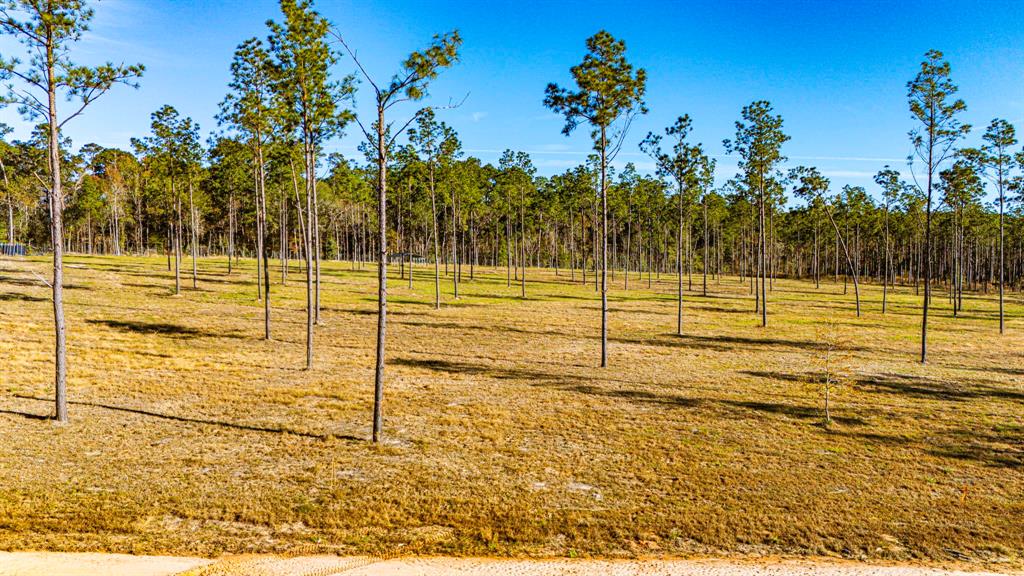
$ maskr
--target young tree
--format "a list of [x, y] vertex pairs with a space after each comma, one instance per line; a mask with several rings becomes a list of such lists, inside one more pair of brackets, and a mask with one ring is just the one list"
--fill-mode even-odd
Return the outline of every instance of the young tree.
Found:
[[460, 187], [458, 181], [458, 174], [459, 158], [462, 154], [461, 143], [454, 129], [442, 123], [442, 137], [439, 156], [440, 166], [447, 193], [447, 199], [451, 209], [450, 242], [450, 251], [452, 267], [453, 299], [459, 299], [459, 268], [460, 260], [458, 247], [459, 209], [459, 197]]
[[708, 271], [708, 265], [710, 256], [709, 225], [709, 199], [713, 191], [715, 169], [717, 162], [703, 153], [702, 147], [698, 144], [698, 168], [695, 174], [702, 208], [703, 242], [702, 277], [702, 295], [707, 297]]
[[[519, 278], [520, 282], [521, 298], [526, 298], [526, 213], [527, 205], [531, 196], [534, 182], [534, 176], [536, 171], [528, 154], [524, 152], [515, 152], [506, 148], [499, 161], [499, 186], [505, 189], [508, 207], [509, 222], [514, 218], [513, 199], [518, 206], [519, 233], [517, 257], [517, 267], [522, 268]], [[512, 228], [510, 223], [508, 230]]]
[[924, 295], [922, 312], [921, 363], [927, 362], [927, 325], [931, 291], [932, 265], [931, 240], [932, 203], [935, 177], [940, 165], [954, 154], [954, 145], [970, 131], [970, 126], [959, 121], [958, 115], [966, 109], [965, 101], [953, 98], [958, 90], [950, 78], [951, 67], [939, 50], [931, 50], [926, 53], [917, 76], [907, 84], [910, 113], [919, 124], [908, 133], [915, 153], [907, 159], [912, 169], [915, 155], [924, 165], [924, 186], [914, 177], [916, 185], [926, 200], [923, 258], [923, 269]]
[[1005, 270], [1004, 243], [1004, 217], [1006, 201], [1006, 191], [1010, 184], [1011, 174], [1017, 165], [1017, 161], [1011, 150], [1018, 142], [1013, 125], [1002, 119], [993, 119], [983, 135], [984, 144], [981, 148], [962, 151], [964, 156], [975, 164], [996, 187], [999, 216], [998, 267], [999, 301], [999, 333], [1004, 334], [1004, 292]]
[[190, 118], [182, 118], [176, 109], [168, 104], [151, 114], [151, 135], [140, 141], [136, 141], [137, 148], [145, 153], [167, 183], [166, 198], [172, 221], [168, 222], [170, 234], [168, 249], [174, 254], [175, 294], [180, 294], [180, 264], [182, 257], [182, 240], [183, 228], [180, 179], [185, 178], [189, 193], [190, 225], [190, 241], [193, 264], [193, 288], [196, 288], [196, 249], [198, 241], [194, 196], [193, 171], [201, 156], [202, 151], [198, 141], [198, 128]]
[[786, 159], [781, 154], [781, 146], [791, 138], [782, 132], [783, 120], [781, 115], [774, 115], [771, 104], [766, 101], [756, 101], [742, 109], [742, 121], [735, 122], [736, 135], [734, 140], [724, 140], [724, 145], [728, 153], [737, 153], [740, 157], [739, 167], [743, 172], [743, 177], [748, 187], [755, 193], [758, 206], [758, 220], [759, 238], [758, 255], [760, 279], [760, 291], [762, 326], [767, 326], [767, 265], [766, 206], [773, 187], [776, 166]]
[[280, 5], [284, 18], [283, 24], [268, 22], [271, 33], [269, 40], [272, 53], [276, 58], [275, 88], [280, 101], [279, 112], [283, 119], [283, 124], [294, 131], [300, 139], [303, 156], [305, 195], [305, 215], [304, 237], [307, 289], [306, 369], [313, 369], [313, 325], [319, 322], [320, 280], [320, 245], [317, 194], [317, 167], [324, 141], [339, 132], [354, 117], [349, 109], [340, 109], [341, 102], [351, 99], [355, 89], [353, 77], [348, 76], [337, 82], [331, 82], [329, 71], [338, 59], [328, 43], [330, 25], [326, 19], [312, 8], [312, 0], [281, 0]]
[[236, 50], [231, 67], [232, 79], [229, 85], [231, 91], [221, 104], [220, 122], [230, 124], [248, 143], [252, 152], [254, 195], [256, 207], [257, 286], [258, 290], [262, 281], [264, 311], [264, 339], [271, 340], [271, 317], [269, 267], [269, 249], [266, 238], [267, 226], [266, 163], [264, 149], [273, 130], [271, 123], [273, 115], [273, 78], [274, 70], [270, 55], [260, 40], [253, 38], [241, 43]]
[[455, 64], [458, 59], [458, 51], [462, 41], [456, 30], [442, 36], [435, 36], [430, 46], [424, 50], [412, 53], [402, 64], [400, 72], [391, 77], [387, 84], [377, 84], [370, 75], [340, 34], [332, 32], [356, 63], [362, 75], [374, 91], [376, 115], [370, 131], [360, 120], [359, 124], [370, 147], [376, 154], [378, 198], [378, 315], [372, 440], [379, 443], [382, 435], [383, 417], [382, 411], [384, 378], [387, 308], [387, 262], [388, 254], [387, 231], [387, 167], [394, 142], [423, 111], [418, 112], [411, 117], [396, 131], [392, 131], [393, 123], [387, 121], [386, 116], [392, 107], [402, 102], [420, 100], [426, 96], [429, 83], [436, 78], [441, 70]]
[[409, 129], [409, 139], [417, 153], [423, 156], [423, 160], [426, 164], [427, 182], [430, 197], [431, 215], [431, 234], [433, 250], [434, 270], [434, 286], [435, 290], [434, 309], [440, 309], [440, 266], [439, 231], [437, 209], [437, 167], [443, 152], [443, 146], [446, 127], [443, 123], [438, 123], [435, 119], [435, 114], [430, 107], [424, 109], [418, 114], [415, 127]]
[[[827, 195], [830, 184], [829, 179], [822, 176], [816, 168], [800, 166], [789, 171], [788, 178], [794, 184], [794, 193], [799, 197], [807, 201], [811, 207], [820, 209], [825, 213], [833, 227], [838, 241], [844, 252], [849, 270], [854, 280], [857, 316], [860, 316], [859, 284], [856, 269], [847, 244], [834, 218], [832, 208], [827, 200]], [[844, 188], [844, 192], [848, 192], [848, 188]]]
[[937, 188], [941, 194], [942, 203], [950, 208], [951, 247], [950, 252], [950, 294], [953, 306], [953, 315], [957, 317], [962, 307], [962, 298], [964, 278], [967, 273], [966, 250], [967, 221], [971, 212], [981, 208], [980, 202], [984, 195], [984, 184], [979, 165], [961, 156], [948, 168], [939, 172], [940, 180]]
[[[678, 219], [677, 244], [677, 278], [678, 282], [677, 315], [677, 334], [682, 336], [683, 314], [683, 245], [684, 227], [687, 220], [686, 213], [696, 194], [704, 194], [713, 182], [715, 161], [709, 158], [704, 152], [701, 144], [691, 145], [687, 143], [686, 138], [692, 129], [690, 116], [684, 115], [677, 119], [673, 125], [665, 129], [665, 134], [672, 142], [671, 154], [664, 152], [660, 145], [662, 136], [650, 132], [640, 144], [641, 150], [655, 160], [659, 176], [672, 176], [677, 186]], [[705, 273], [704, 290], [706, 296], [706, 275]]]
[[201, 165], [204, 154], [199, 134], [200, 128], [191, 118], [187, 117], [179, 121], [176, 132], [178, 158], [184, 170], [188, 195], [190, 231], [189, 243], [192, 266], [192, 278], [193, 290], [197, 289], [197, 267], [199, 236], [199, 217], [196, 202], [196, 180], [197, 172]]
[[577, 86], [577, 91], [570, 91], [553, 83], [548, 84], [545, 93], [544, 105], [556, 112], [564, 115], [566, 120], [562, 133], [568, 137], [582, 121], [592, 125], [591, 137], [599, 157], [599, 188], [601, 199], [601, 358], [600, 367], [607, 367], [607, 250], [608, 246], [607, 205], [607, 165], [617, 155], [634, 116], [648, 112], [643, 97], [647, 86], [645, 69], [635, 69], [625, 58], [625, 43], [603, 30], [586, 40], [587, 51], [581, 63], [570, 70]]
[[[47, 186], [53, 259], [53, 276], [52, 285], [55, 334], [55, 404], [57, 421], [68, 421], [66, 330], [63, 299], [63, 227], [64, 193], [62, 189], [60, 132], [67, 123], [84, 112], [87, 107], [117, 84], [136, 86], [135, 81], [145, 71], [142, 65], [116, 65], [109, 63], [94, 67], [77, 65], [71, 59], [71, 49], [81, 38], [93, 16], [93, 10], [82, 0], [3, 0], [0, 4], [0, 31], [17, 39], [25, 48], [30, 57], [26, 63], [16, 59], [0, 60], [0, 72], [4, 81], [11, 80], [4, 102], [18, 105], [21, 112], [30, 118], [43, 120], [47, 128], [49, 181]], [[58, 100], [72, 102], [72, 113], [61, 116], [58, 109]]]
[[900, 195], [905, 189], [906, 185], [900, 178], [900, 173], [887, 165], [884, 169], [877, 173], [874, 180], [882, 189], [883, 206], [884, 210], [883, 221], [883, 249], [884, 253], [883, 272], [883, 290], [882, 313], [885, 314], [887, 310], [887, 301], [888, 287], [892, 279], [892, 264], [890, 246], [890, 214], [894, 206], [898, 202]]

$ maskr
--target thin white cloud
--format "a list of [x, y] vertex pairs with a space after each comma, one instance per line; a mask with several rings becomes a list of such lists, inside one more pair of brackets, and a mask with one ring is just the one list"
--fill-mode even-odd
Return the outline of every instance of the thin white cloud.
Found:
[[792, 160], [832, 161], [857, 162], [905, 162], [905, 158], [866, 157], [850, 156], [788, 156]]
[[823, 176], [831, 178], [847, 178], [851, 179], [868, 178], [873, 178], [876, 174], [876, 172], [868, 171], [844, 170], [822, 170], [821, 172]]

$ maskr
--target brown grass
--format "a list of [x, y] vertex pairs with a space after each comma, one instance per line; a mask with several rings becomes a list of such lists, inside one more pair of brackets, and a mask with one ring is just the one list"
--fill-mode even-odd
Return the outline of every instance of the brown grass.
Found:
[[[161, 258], [68, 258], [72, 422], [64, 427], [50, 422], [52, 322], [47, 290], [29, 271], [46, 274], [45, 259], [0, 261], [0, 548], [207, 554], [256, 551], [534, 555], [756, 554], [773, 553], [932, 561], [965, 560], [1020, 562], [1024, 548], [1024, 309], [1016, 293], [1009, 298], [1007, 335], [998, 336], [992, 297], [971, 295], [961, 318], [953, 319], [941, 293], [936, 296], [930, 365], [918, 365], [919, 299], [904, 289], [883, 317], [878, 287], [864, 289], [865, 313], [859, 320], [841, 286], [779, 281], [769, 301], [770, 328], [761, 329], [745, 286], [732, 277], [711, 285], [712, 295], [687, 294], [685, 337], [675, 337], [673, 279], [665, 277], [650, 290], [634, 279], [626, 293], [617, 274], [611, 298], [610, 369], [597, 369], [599, 312], [593, 286], [570, 285], [566, 274], [531, 269], [525, 302], [498, 269], [462, 286], [463, 299], [432, 310], [432, 278], [424, 267], [413, 292], [393, 276], [384, 445], [368, 443], [373, 380], [375, 271], [327, 263], [323, 299], [325, 324], [317, 329], [316, 368], [304, 372], [304, 290], [297, 273], [287, 288], [274, 284], [275, 342], [262, 342], [261, 306], [255, 299], [252, 261], [229, 277], [221, 260], [201, 261], [200, 290], [172, 296], [173, 281]], [[815, 337], [825, 319], [833, 319], [843, 332], [849, 376], [833, 400], [834, 426], [823, 427], [817, 371], [822, 350]]]

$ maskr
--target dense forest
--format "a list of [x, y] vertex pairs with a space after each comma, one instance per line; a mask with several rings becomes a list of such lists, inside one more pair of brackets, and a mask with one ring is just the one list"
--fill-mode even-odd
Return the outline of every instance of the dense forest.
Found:
[[[528, 155], [507, 150], [497, 167], [463, 155], [456, 135], [440, 121], [446, 135], [438, 154], [411, 144], [402, 147], [390, 167], [389, 238], [393, 262], [411, 255], [416, 262], [437, 258], [445, 276], [452, 266], [471, 279], [474, 266], [509, 266], [509, 280], [520, 280], [520, 265], [555, 267], [574, 280], [593, 282], [600, 216], [594, 169], [588, 164], [552, 177], [536, 176]], [[64, 157], [67, 198], [65, 250], [91, 254], [172, 253], [179, 225], [184, 251], [201, 256], [254, 257], [257, 252], [257, 208], [249, 146], [235, 137], [219, 136], [203, 147], [194, 133], [195, 150], [179, 164], [171, 164], [142, 141], [133, 152], [90, 145]], [[900, 181], [898, 172], [888, 167], [879, 171], [877, 191], [848, 185], [837, 191], [825, 190], [810, 203], [791, 203], [807, 194], [799, 181], [776, 180], [766, 201], [770, 275], [818, 279], [825, 275], [840, 279], [850, 274], [839, 239], [847, 240], [857, 273], [863, 280], [882, 283], [889, 259], [890, 283], [920, 284], [925, 203], [917, 188]], [[660, 177], [641, 174], [629, 164], [609, 176], [609, 269], [625, 290], [639, 275], [673, 273], [677, 261], [678, 203], [683, 205], [682, 254], [688, 286], [702, 286], [703, 273], [748, 276], [756, 266], [757, 200], [738, 180], [720, 188], [692, 186], [681, 195]], [[986, 201], [984, 181], [975, 166], [962, 161], [941, 172], [932, 256], [939, 280], [950, 290], [988, 290], [998, 281], [999, 205]], [[376, 258], [375, 166], [333, 154], [317, 183], [320, 256], [362, 266]], [[3, 143], [5, 238], [9, 243], [24, 243], [46, 252], [50, 228], [44, 188], [36, 177], [45, 169], [46, 143], [34, 139]], [[301, 161], [298, 151], [269, 147], [266, 186], [268, 251], [279, 273], [272, 280], [287, 281], [286, 261], [302, 259], [303, 204], [294, 197], [303, 177], [292, 172]], [[1020, 290], [1024, 257], [1024, 223], [1016, 197], [1008, 197], [1005, 218], [1007, 288]], [[827, 209], [837, 224], [839, 236], [828, 218]]]
[[[320, 320], [320, 261], [327, 259], [380, 268], [377, 402], [382, 398], [387, 281], [404, 281], [415, 271], [435, 277], [435, 305], [459, 295], [459, 283], [473, 280], [478, 267], [505, 268], [506, 282], [530, 297], [530, 267], [551, 267], [567, 282], [590, 284], [603, 295], [668, 275], [679, 279], [679, 332], [684, 331], [684, 292], [709, 292], [727, 276], [747, 283], [763, 323], [769, 323], [771, 285], [778, 277], [840, 282], [859, 294], [859, 283], [911, 286], [927, 298], [946, 298], [958, 314], [966, 293], [1024, 289], [1024, 207], [1019, 166], [1024, 160], [1011, 125], [1001, 119], [974, 131], [957, 119], [967, 106], [957, 98], [950, 67], [940, 52], [930, 51], [907, 86], [911, 157], [908, 167], [879, 166], [873, 190], [850, 185], [837, 189], [813, 166], [786, 168], [784, 119], [768, 102], [755, 101], [741, 111], [733, 131], [722, 126], [726, 150], [739, 161], [739, 174], [721, 185], [714, 182], [715, 161], [689, 136], [693, 119], [683, 114], [670, 128], [650, 130], [640, 148], [658, 167], [653, 174], [613, 162], [628, 129], [638, 129], [645, 106], [646, 73], [626, 62], [625, 44], [602, 31], [587, 41], [587, 56], [572, 71], [575, 92], [553, 84], [536, 92], [549, 108], [566, 116], [565, 134], [580, 126], [593, 129], [594, 155], [583, 164], [554, 176], [539, 176], [527, 153], [506, 149], [495, 166], [466, 154], [458, 134], [444, 120], [446, 108], [415, 107], [437, 75], [458, 62], [461, 39], [457, 31], [435, 37], [382, 81], [370, 76], [338, 31], [305, 0], [282, 0], [280, 20], [269, 22], [265, 37], [239, 43], [217, 126], [202, 127], [169, 104], [152, 113], [151, 133], [137, 135], [129, 151], [71, 142], [61, 138], [58, 128], [116, 83], [131, 84], [143, 74], [142, 66], [77, 68], [67, 55], [92, 13], [81, 2], [15, 3], [3, 12], [2, 28], [50, 57], [5, 62], [11, 97], [37, 126], [29, 139], [0, 142], [1, 189], [6, 242], [27, 244], [34, 253], [53, 252], [57, 272], [63, 253], [165, 255], [178, 292], [197, 285], [204, 258], [259, 258], [256, 298], [263, 300], [265, 338], [272, 339], [272, 285], [304, 281], [308, 288], [307, 368], [314, 365], [314, 327]], [[365, 136], [359, 158], [325, 153], [325, 144], [348, 130]], [[356, 89], [374, 98], [376, 117], [358, 118], [351, 109]], [[66, 93], [72, 116], [57, 116]], [[59, 302], [60, 276], [55, 272], [55, 302]]]

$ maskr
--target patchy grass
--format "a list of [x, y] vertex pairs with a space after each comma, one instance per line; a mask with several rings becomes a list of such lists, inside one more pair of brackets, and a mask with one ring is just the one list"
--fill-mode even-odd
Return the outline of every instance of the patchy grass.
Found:
[[[255, 298], [253, 261], [227, 276], [224, 260], [202, 260], [199, 290], [172, 297], [173, 279], [161, 258], [72, 257], [68, 259], [71, 424], [62, 426], [50, 422], [52, 328], [47, 289], [30, 272], [46, 273], [45, 259], [0, 260], [0, 541], [0, 548], [207, 554], [257, 551], [537, 555], [751, 554], [774, 553], [933, 561], [964, 560], [1019, 562], [1024, 548], [1024, 308], [1017, 293], [1009, 297], [1007, 335], [999, 337], [992, 296], [971, 295], [961, 318], [953, 319], [940, 292], [931, 323], [931, 364], [918, 365], [919, 299], [906, 288], [893, 295], [889, 314], [880, 314], [880, 289], [866, 286], [861, 319], [839, 285], [778, 281], [769, 300], [770, 328], [761, 328], [745, 284], [733, 277], [711, 282], [709, 296], [687, 293], [685, 336], [675, 336], [674, 279], [632, 280], [627, 293], [617, 273], [611, 295], [610, 368], [597, 369], [599, 306], [593, 286], [570, 285], [566, 271], [529, 270], [527, 300], [505, 285], [504, 270], [486, 270], [461, 285], [462, 299], [432, 310], [433, 274], [421, 265], [412, 291], [392, 271], [384, 445], [368, 443], [372, 400], [375, 318], [375, 270], [327, 262], [314, 371], [304, 371], [304, 287], [296, 270], [286, 288], [274, 272], [274, 342], [262, 341], [262, 306]], [[823, 348], [814, 338], [827, 318], [841, 329], [848, 375], [833, 399], [833, 426], [822, 426], [820, 386], [814, 383]]]

